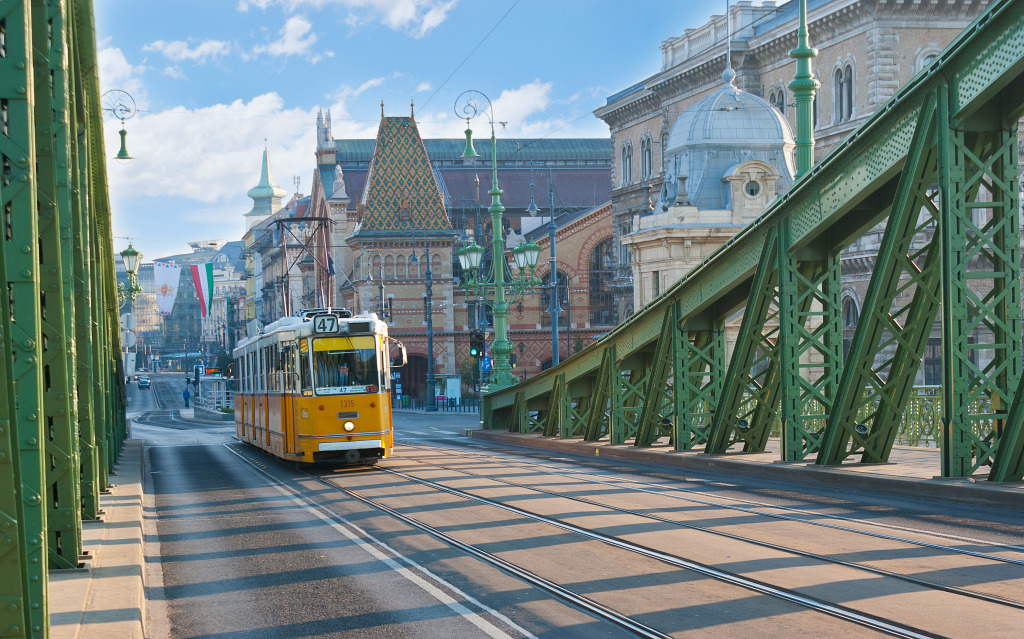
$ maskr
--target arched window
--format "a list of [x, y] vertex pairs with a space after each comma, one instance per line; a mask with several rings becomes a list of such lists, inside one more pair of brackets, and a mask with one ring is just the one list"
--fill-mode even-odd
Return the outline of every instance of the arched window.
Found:
[[620, 168], [622, 173], [621, 178], [621, 186], [626, 186], [632, 182], [632, 168], [633, 152], [631, 140], [627, 140], [625, 144], [623, 145], [621, 155], [621, 163]]
[[844, 114], [844, 121], [848, 121], [852, 119], [854, 108], [854, 89], [853, 70], [852, 65], [847, 64], [844, 70], [844, 105], [845, 109]]
[[408, 261], [408, 278], [421, 278], [422, 269], [422, 261], [414, 254], [409, 256]]
[[617, 310], [614, 303], [611, 286], [611, 282], [614, 276], [614, 268], [615, 264], [612, 240], [606, 239], [598, 244], [591, 253], [589, 268], [589, 292], [590, 320], [592, 326], [613, 326], [618, 323]]
[[[551, 299], [551, 291], [550, 287], [551, 277], [550, 271], [544, 275], [542, 288], [540, 290], [540, 302], [541, 322], [542, 326], [547, 327], [551, 326], [551, 317], [549, 308]], [[558, 298], [561, 311], [559, 315], [559, 322], [560, 328], [564, 327], [569, 308], [568, 293], [568, 278], [564, 272], [558, 270]]]
[[845, 297], [842, 302], [842, 319], [844, 328], [856, 327], [859, 319], [859, 312], [855, 301], [850, 297]]
[[839, 123], [846, 122], [852, 119], [854, 94], [853, 85], [853, 70], [852, 65], [847, 64], [843, 67], [837, 67], [834, 73], [833, 92], [833, 104], [834, 122]]
[[381, 259], [379, 255], [375, 255], [372, 259], [371, 267], [371, 271], [368, 275], [370, 279], [374, 279], [378, 277], [380, 272], [381, 266]]
[[396, 259], [396, 269], [395, 276], [398, 278], [404, 278], [407, 276], [406, 259], [405, 255], [399, 255]]
[[653, 170], [652, 137], [648, 134], [641, 138], [640, 147], [641, 156], [640, 175], [640, 180], [647, 180], [652, 176]]
[[843, 355], [844, 361], [848, 358], [849, 352], [852, 345], [852, 341], [859, 318], [859, 312], [856, 301], [851, 297], [847, 296], [843, 298], [841, 307], [843, 331]]
[[384, 264], [385, 277], [389, 279], [393, 279], [395, 275], [394, 260], [393, 256], [388, 255], [385, 259]]
[[843, 75], [842, 70], [837, 68], [834, 73], [833, 92], [833, 106], [834, 122], [839, 123], [843, 121], [843, 115], [844, 111], [843, 100], [845, 93], [843, 85]]

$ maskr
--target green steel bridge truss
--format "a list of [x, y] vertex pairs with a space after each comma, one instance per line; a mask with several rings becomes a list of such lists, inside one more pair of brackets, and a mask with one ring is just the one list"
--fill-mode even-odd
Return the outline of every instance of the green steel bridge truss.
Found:
[[105, 171], [95, 33], [91, 2], [80, 0], [1, 0], [0, 5], [0, 279], [0, 339], [5, 357], [0, 358], [0, 599], [0, 637], [44, 637], [48, 635], [47, 570], [77, 568], [82, 554], [82, 521], [99, 517], [99, 499], [126, 437], [125, 403], [110, 213]]
[[[1024, 474], [1024, 389], [1022, 385], [1022, 336], [1018, 120], [1024, 112], [1024, 1], [997, 0], [932, 63], [753, 222], [646, 307], [595, 344], [528, 381], [485, 396], [484, 427], [647, 446], [665, 437], [677, 451], [701, 448], [709, 454], [764, 451], [773, 426], [781, 439], [781, 460], [836, 465], [848, 461], [887, 462], [914, 388], [913, 383], [934, 326], [941, 326], [943, 355], [939, 444], [943, 477], [970, 477], [988, 466], [991, 481], [1021, 481]], [[843, 355], [839, 251], [884, 221], [884, 233], [851, 346]], [[733, 351], [727, 354], [725, 321], [743, 310]]]

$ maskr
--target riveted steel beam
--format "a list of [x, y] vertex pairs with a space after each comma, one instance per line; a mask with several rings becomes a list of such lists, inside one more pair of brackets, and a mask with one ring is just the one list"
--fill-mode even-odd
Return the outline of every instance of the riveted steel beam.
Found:
[[[31, 3], [27, 1], [0, 5], [5, 32], [0, 59], [0, 111], [3, 123], [0, 132], [0, 153], [5, 170], [3, 190], [0, 194], [0, 210], [3, 214], [3, 235], [7, 302], [10, 313], [0, 320], [6, 322], [11, 361], [11, 384], [14, 390], [14, 400], [10, 405], [11, 440], [18, 459], [15, 494], [19, 497], [17, 549], [12, 560], [20, 569], [19, 582], [0, 607], [0, 631], [13, 636], [44, 637], [48, 630], [46, 595], [46, 576], [49, 563], [46, 540], [47, 510], [45, 503], [46, 473], [44, 450], [44, 385], [39, 273], [38, 220], [35, 163], [35, 122]], [[4, 579], [6, 591], [15, 580]]]
[[43, 336], [42, 361], [44, 384], [45, 453], [47, 464], [48, 543], [52, 568], [77, 568], [82, 547], [76, 408], [73, 402], [74, 374], [73, 304], [71, 292], [70, 197], [70, 167], [68, 87], [64, 56], [67, 46], [67, 34], [63, 3], [34, 0], [32, 7], [33, 69], [35, 85], [51, 89], [36, 92], [34, 105], [39, 232], [41, 328]]
[[[851, 455], [862, 451], [868, 461], [884, 460], [889, 455], [884, 443], [890, 440], [883, 417], [887, 408], [894, 413], [902, 412], [898, 391], [899, 383], [892, 375], [913, 378], [913, 362], [918, 361], [931, 324], [928, 312], [934, 317], [934, 304], [926, 304], [937, 296], [935, 268], [921, 270], [922, 252], [935, 253], [914, 245], [914, 238], [933, 223], [934, 206], [927, 190], [935, 180], [934, 101], [930, 100], [921, 111], [908, 160], [904, 166], [863, 305], [863, 312], [853, 339], [817, 459], [817, 464], [838, 464]], [[901, 305], [899, 301], [915, 286], [917, 290], [910, 305]], [[892, 349], [911, 352], [915, 357], [885, 355]], [[892, 363], [897, 360], [907, 363], [906, 370], [893, 369]]]
[[997, 112], [982, 120], [968, 123], [951, 116], [948, 93], [941, 94], [939, 102], [939, 182], [941, 198], [940, 234], [942, 251], [943, 396], [942, 473], [948, 477], [967, 477], [993, 462], [1021, 374], [1021, 311], [1018, 138], [1016, 122]]
[[705, 322], [690, 322], [682, 323], [688, 328], [680, 333], [678, 347], [673, 366], [673, 382], [676, 420], [673, 441], [676, 450], [689, 450], [708, 441], [712, 420], [720, 400], [725, 372], [725, 355], [726, 349], [724, 323], [720, 318]]
[[729, 363], [722, 392], [722, 400], [715, 413], [705, 453], [724, 454], [734, 445], [742, 442], [744, 451], [757, 449], [766, 438], [771, 426], [774, 409], [772, 396], [778, 380], [777, 353], [774, 342], [778, 328], [777, 296], [776, 292], [777, 270], [776, 256], [778, 237], [776, 229], [771, 228], [763, 245], [759, 265], [754, 275], [732, 358]]
[[666, 403], [671, 401], [673, 394], [673, 386], [668, 384], [673, 363], [679, 358], [679, 335], [677, 309], [673, 306], [668, 308], [663, 318], [661, 333], [650, 361], [649, 372], [646, 379], [646, 387], [638, 420], [637, 429], [634, 446], [649, 446], [664, 434], [675, 435], [671, 428], [667, 428], [671, 423], [663, 424], [663, 420], [667, 420]]

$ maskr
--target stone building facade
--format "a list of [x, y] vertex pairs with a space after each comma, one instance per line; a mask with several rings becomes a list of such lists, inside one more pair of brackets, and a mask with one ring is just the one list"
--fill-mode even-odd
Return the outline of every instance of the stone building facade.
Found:
[[[636, 281], [631, 234], [641, 230], [636, 224], [652, 212], [652, 204], [665, 185], [670, 132], [682, 116], [699, 101], [721, 89], [728, 49], [738, 89], [769, 102], [794, 129], [796, 115], [788, 85], [795, 75], [795, 62], [788, 54], [796, 45], [798, 1], [777, 3], [766, 0], [758, 5], [748, 1], [734, 2], [726, 15], [713, 16], [707, 23], [661, 43], [662, 67], [659, 72], [609, 97], [594, 114], [609, 125], [613, 148], [612, 223], [616, 273], [614, 287], [619, 315], [625, 317], [649, 300], [654, 281]], [[907, 0], [808, 0], [808, 17], [811, 45], [819, 50], [812, 66], [821, 86], [817, 94], [814, 112], [815, 157], [823, 157], [929, 62], [987, 6], [987, 2], [961, 2], [956, 0], [922, 3]], [[692, 235], [681, 239], [685, 259], [676, 266], [642, 269], [648, 272], [673, 273], [660, 289], [684, 268], [683, 264], [704, 257], [726, 233], [707, 225], [678, 235]], [[694, 250], [695, 240], [699, 240], [702, 248]]]
[[[309, 216], [334, 215], [331, 250], [336, 305], [383, 316], [410, 353], [410, 365], [402, 371], [402, 394], [425, 398], [427, 361], [432, 359], [440, 395], [469, 377], [469, 330], [492, 327], [493, 320], [487, 307], [457, 286], [462, 276], [454, 251], [472, 241], [490, 249], [493, 230], [487, 208], [491, 171], [489, 142], [477, 142], [485, 158], [462, 158], [465, 139], [421, 139], [413, 116], [383, 116], [376, 140], [335, 140], [330, 131], [330, 115], [324, 112], [317, 117], [317, 160]], [[617, 323], [610, 307], [608, 258], [611, 240], [608, 190], [611, 162], [607, 139], [526, 140], [505, 139], [497, 141], [498, 177], [505, 209], [501, 238], [529, 236], [544, 248], [536, 276], [549, 279], [547, 215], [531, 216], [527, 209], [532, 200], [553, 192], [559, 260], [558, 269], [563, 311], [559, 329], [560, 356], [585, 345]], [[547, 288], [538, 287], [513, 301], [508, 319], [518, 375], [529, 376], [551, 364], [552, 341]], [[425, 273], [428, 251], [431, 270], [433, 353], [428, 352]]]

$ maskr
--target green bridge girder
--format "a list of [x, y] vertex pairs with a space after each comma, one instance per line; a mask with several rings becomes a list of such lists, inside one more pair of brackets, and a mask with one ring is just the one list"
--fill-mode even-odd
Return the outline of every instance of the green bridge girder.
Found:
[[[749, 225], [643, 309], [591, 346], [532, 379], [484, 396], [484, 427], [545, 434], [648, 446], [667, 435], [673, 448], [725, 455], [729, 450], [764, 451], [772, 425], [780, 427], [783, 461], [811, 459], [822, 465], [888, 461], [933, 324], [941, 323], [943, 339], [941, 474], [947, 477], [969, 477], [990, 464], [990, 481], [1024, 480], [1024, 389], [1022, 385], [1018, 122], [1024, 111], [1024, 2], [996, 0], [922, 72]], [[885, 220], [885, 231], [849, 354], [843, 355], [839, 289], [839, 251]], [[724, 319], [743, 310], [736, 344], [727, 360]]]
[[1, 0], [0, 7], [0, 230], [0, 339], [4, 355], [0, 362], [0, 572], [0, 637], [44, 637], [48, 635], [47, 570], [77, 568], [82, 551], [82, 521], [98, 517], [99, 498], [127, 435], [111, 222], [106, 180], [93, 6], [86, 0]]

